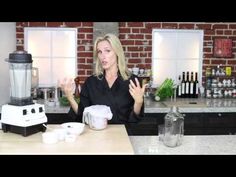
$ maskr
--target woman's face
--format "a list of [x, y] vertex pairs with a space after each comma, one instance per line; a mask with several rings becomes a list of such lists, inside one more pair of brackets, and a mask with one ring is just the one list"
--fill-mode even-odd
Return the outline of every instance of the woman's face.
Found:
[[117, 56], [113, 49], [112, 48], [109, 42], [107, 41], [102, 41], [97, 44], [97, 54], [103, 68], [105, 70], [115, 67], [117, 67]]

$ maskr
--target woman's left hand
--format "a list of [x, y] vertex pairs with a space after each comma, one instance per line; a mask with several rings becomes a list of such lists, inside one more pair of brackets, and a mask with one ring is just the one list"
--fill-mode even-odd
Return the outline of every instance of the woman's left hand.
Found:
[[145, 84], [141, 87], [139, 82], [137, 78], [135, 78], [136, 85], [135, 83], [134, 85], [134, 83], [131, 79], [130, 82], [129, 87], [129, 91], [131, 95], [135, 101], [136, 103], [141, 104], [143, 103], [143, 98], [145, 91], [145, 87], [149, 84]]

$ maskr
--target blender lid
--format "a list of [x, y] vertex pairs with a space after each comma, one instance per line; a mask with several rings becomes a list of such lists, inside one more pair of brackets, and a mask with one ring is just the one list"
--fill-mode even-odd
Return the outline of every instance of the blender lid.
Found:
[[14, 52], [9, 54], [9, 59], [7, 59], [8, 62], [13, 63], [32, 63], [32, 55], [28, 53], [26, 52], [28, 51], [20, 50], [16, 50], [18, 51], [14, 51]]

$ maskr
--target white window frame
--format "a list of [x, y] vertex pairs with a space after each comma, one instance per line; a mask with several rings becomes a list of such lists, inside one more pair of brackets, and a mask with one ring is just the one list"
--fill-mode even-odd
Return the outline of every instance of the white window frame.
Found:
[[[30, 53], [31, 54], [32, 54], [32, 59], [36, 58], [40, 59], [40, 58], [44, 59], [49, 58], [50, 62], [50, 68], [51, 66], [50, 73], [45, 73], [48, 74], [50, 78], [50, 82], [49, 84], [45, 84], [41, 82], [39, 77], [39, 87], [52, 87], [57, 86], [58, 82], [58, 81], [55, 77], [55, 81], [53, 78], [53, 73], [52, 68], [53, 68], [52, 64], [52, 60], [55, 58], [68, 59], [73, 59], [74, 61], [74, 68], [71, 68], [71, 70], [74, 70], [74, 73], [72, 77], [75, 78], [77, 75], [77, 28], [62, 28], [44, 27], [25, 27], [24, 30], [24, 49]], [[52, 56], [53, 52], [52, 49], [53, 41], [52, 37], [53, 35], [52, 33], [56, 31], [57, 33], [58, 31], [69, 32], [71, 31], [74, 32], [75, 44], [74, 43], [75, 50], [73, 54], [70, 55], [72, 56], [59, 56], [61, 55], [56, 56]], [[35, 55], [30, 51], [29, 50], [28, 37], [29, 39], [28, 35], [30, 31], [41, 31], [50, 32], [50, 52], [49, 56], [46, 55], [42, 53], [43, 54], [39, 56]], [[58, 72], [62, 72], [64, 71], [58, 70]], [[33, 66], [36, 67], [38, 67], [33, 64]], [[39, 48], [40, 50], [40, 46], [38, 46]], [[40, 73], [40, 69], [39, 67], [39, 71]], [[66, 76], [65, 77], [66, 79]]]
[[[197, 71], [194, 72], [198, 72], [198, 76], [199, 86], [201, 89], [202, 85], [202, 71], [203, 51], [203, 43], [204, 31], [202, 30], [181, 29], [153, 29], [152, 34], [152, 70], [153, 82], [153, 86], [156, 87], [160, 86], [161, 82], [159, 83], [155, 80], [155, 76], [157, 79], [157, 77], [162, 74], [160, 73], [157, 74], [157, 70], [155, 65], [157, 60], [159, 59], [159, 60], [163, 59], [160, 57], [160, 58], [157, 57], [158, 47], [158, 41], [155, 40], [159, 37], [156, 36], [159, 35], [163, 32], [166, 33], [175, 34], [176, 36], [176, 40], [180, 40], [178, 38], [178, 34], [183, 33], [181, 34], [187, 33], [185, 34], [190, 33], [199, 34], [199, 57], [197, 58], [192, 58], [192, 60], [198, 60], [198, 64], [199, 66]], [[168, 76], [169, 75], [162, 76], [166, 78], [171, 78], [175, 80], [175, 83], [178, 83], [178, 77], [180, 74], [182, 79], [182, 73], [183, 71], [177, 71], [177, 64], [176, 64], [175, 71], [171, 70], [170, 72], [175, 72], [173, 78]], [[164, 59], [169, 59], [175, 62], [176, 63], [180, 58], [180, 56], [176, 55], [178, 57], [175, 57], [171, 56], [170, 58], [162, 58]], [[175, 49], [177, 54], [177, 46], [175, 46], [174, 51]], [[185, 72], [187, 71], [191, 71], [191, 68], [187, 69]], [[172, 42], [178, 44], [178, 41], [174, 41]], [[168, 66], [163, 66], [161, 67], [166, 67], [168, 70]], [[166, 52], [167, 54], [169, 53], [167, 52]]]

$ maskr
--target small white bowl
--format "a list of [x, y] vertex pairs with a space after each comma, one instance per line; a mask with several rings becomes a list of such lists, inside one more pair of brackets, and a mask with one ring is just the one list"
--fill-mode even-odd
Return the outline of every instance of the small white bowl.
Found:
[[63, 141], [64, 140], [67, 133], [67, 130], [63, 128], [56, 128], [58, 129], [54, 129], [53, 132], [55, 132], [57, 134], [58, 138], [58, 140]]
[[80, 135], [84, 130], [85, 125], [84, 123], [74, 122], [67, 122], [69, 123], [65, 123], [61, 124], [61, 127], [65, 128], [67, 132], [67, 134], [71, 134]]
[[58, 135], [54, 132], [44, 132], [46, 133], [42, 133], [42, 139], [43, 143], [48, 144], [54, 144], [58, 142]]

